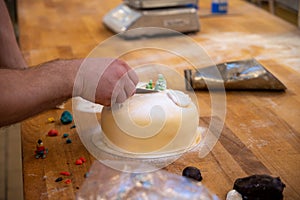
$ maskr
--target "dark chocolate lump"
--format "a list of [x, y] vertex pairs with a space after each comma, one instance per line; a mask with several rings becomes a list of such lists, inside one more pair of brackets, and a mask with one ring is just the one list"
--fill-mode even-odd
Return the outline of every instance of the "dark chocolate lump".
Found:
[[233, 189], [237, 191], [242, 195], [243, 199], [244, 200], [282, 200], [283, 198], [283, 192], [285, 185], [280, 179], [279, 177], [275, 177], [275, 178], [268, 175], [253, 175], [244, 178], [240, 178], [235, 181]]
[[197, 181], [202, 181], [202, 177], [201, 173], [199, 169], [195, 167], [190, 166], [188, 167], [187, 167], [183, 170], [182, 175], [182, 176], [186, 176], [185, 177], [193, 179]]

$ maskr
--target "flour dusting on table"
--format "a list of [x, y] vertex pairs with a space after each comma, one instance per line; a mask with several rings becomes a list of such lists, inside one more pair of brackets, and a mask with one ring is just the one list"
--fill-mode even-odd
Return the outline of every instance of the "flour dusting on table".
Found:
[[253, 57], [259, 60], [276, 60], [277, 62], [290, 67], [296, 71], [300, 72], [300, 36], [296, 33], [288, 33], [280, 35], [262, 34], [249, 34], [241, 32], [228, 32], [224, 33], [202, 34], [197, 35], [194, 39], [201, 38], [202, 40], [205, 39], [201, 44], [216, 63], [227, 61], [223, 59], [225, 58], [229, 60], [243, 59], [243, 56], [248, 55], [249, 57]]

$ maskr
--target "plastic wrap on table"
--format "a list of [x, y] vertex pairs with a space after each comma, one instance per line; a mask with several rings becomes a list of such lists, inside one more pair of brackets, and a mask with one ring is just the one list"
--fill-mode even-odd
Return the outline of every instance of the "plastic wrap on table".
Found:
[[[153, 199], [172, 200], [218, 200], [218, 197], [209, 192], [208, 189], [199, 182], [174, 174], [168, 172], [164, 170], [160, 170], [149, 173], [128, 173], [115, 170], [104, 165], [97, 161], [92, 166], [88, 177], [76, 195], [78, 200], [94, 199], [101, 200], [112, 200], [110, 199], [119, 200], [123, 199], [130, 200], [149, 200]], [[126, 168], [125, 163], [123, 168]]]
[[248, 59], [246, 60], [234, 61], [217, 64], [216, 66], [211, 66], [194, 70], [188, 69], [184, 71], [186, 80], [186, 90], [205, 90], [207, 89], [212, 90], [218, 89], [235, 90], [267, 90], [282, 91], [286, 89], [283, 83], [280, 82], [272, 73], [267, 70], [264, 66], [254, 59]]

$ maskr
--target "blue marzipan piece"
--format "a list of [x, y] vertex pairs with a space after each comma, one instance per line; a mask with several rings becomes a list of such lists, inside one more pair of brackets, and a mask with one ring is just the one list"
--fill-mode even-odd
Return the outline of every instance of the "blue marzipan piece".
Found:
[[67, 111], [64, 111], [61, 116], [61, 119], [60, 119], [63, 125], [64, 124], [68, 124], [72, 122], [73, 118], [71, 113]]

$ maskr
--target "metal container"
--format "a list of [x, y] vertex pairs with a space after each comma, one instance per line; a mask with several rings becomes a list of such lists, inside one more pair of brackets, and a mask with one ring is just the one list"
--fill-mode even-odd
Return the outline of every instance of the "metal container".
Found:
[[157, 8], [172, 7], [178, 7], [194, 5], [198, 5], [198, 0], [124, 0], [124, 3], [131, 7], [141, 9]]
[[192, 6], [174, 7], [167, 7], [156, 9], [137, 9], [129, 6], [125, 4], [121, 4], [115, 8], [103, 17], [103, 23], [111, 30], [116, 33], [121, 33], [131, 29], [146, 27], [156, 27], [161, 28], [151, 31], [140, 29], [140, 30], [128, 33], [126, 36], [130, 37], [149, 36], [165, 34], [170, 32], [163, 29], [169, 29], [183, 33], [196, 32], [200, 30], [200, 26], [197, 8]]

